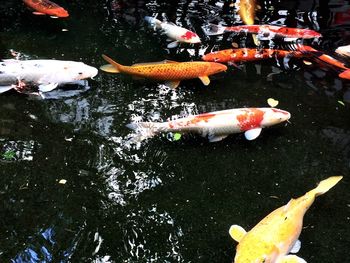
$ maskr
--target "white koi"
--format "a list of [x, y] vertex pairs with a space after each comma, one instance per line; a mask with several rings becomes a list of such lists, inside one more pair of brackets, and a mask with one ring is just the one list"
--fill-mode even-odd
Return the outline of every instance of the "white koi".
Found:
[[17, 90], [19, 92], [23, 92], [27, 86], [38, 86], [40, 92], [48, 92], [56, 88], [57, 86], [70, 83], [77, 84], [82, 80], [88, 78], [92, 78], [97, 75], [98, 71], [96, 68], [87, 65], [81, 62], [54, 60], [22, 60], [8, 59], [0, 62], [0, 93], [13, 89]]
[[244, 132], [245, 138], [248, 140], [254, 140], [260, 135], [262, 128], [268, 127], [288, 120], [290, 117], [290, 112], [285, 111], [274, 108], [239, 108], [200, 114], [166, 122], [147, 122], [131, 123], [126, 126], [137, 131], [139, 136], [139, 140], [150, 138], [157, 134], [162, 133], [174, 132], [179, 133], [196, 133], [208, 138], [210, 142], [220, 141], [231, 134]]
[[172, 23], [164, 22], [152, 17], [146, 16], [145, 19], [150, 25], [156, 27], [154, 28], [160, 29], [167, 35], [169, 39], [174, 40], [173, 42], [169, 43], [167, 47], [169, 48], [173, 48], [177, 46], [178, 46], [179, 42], [186, 43], [194, 44], [196, 43], [200, 43], [201, 41], [198, 35], [195, 33], [185, 28], [181, 27], [178, 26]]

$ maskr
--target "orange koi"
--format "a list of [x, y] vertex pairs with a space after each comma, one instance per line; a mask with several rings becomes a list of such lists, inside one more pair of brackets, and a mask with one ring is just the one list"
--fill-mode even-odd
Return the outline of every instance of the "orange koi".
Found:
[[203, 27], [204, 32], [208, 35], [218, 35], [227, 32], [245, 33], [258, 34], [262, 38], [272, 39], [276, 37], [285, 38], [301, 38], [303, 39], [318, 38], [322, 36], [321, 34], [313, 30], [309, 29], [283, 27], [272, 25], [247, 25], [233, 26], [229, 27], [218, 25], [210, 24], [207, 26]]
[[35, 10], [36, 11], [32, 13], [38, 15], [48, 15], [56, 17], [64, 18], [69, 16], [68, 12], [63, 8], [55, 3], [48, 0], [23, 0], [24, 3], [29, 7]]
[[296, 57], [305, 56], [302, 52], [296, 51], [292, 51], [273, 49], [265, 49], [243, 48], [236, 49], [227, 49], [209, 53], [201, 57], [205, 61], [212, 61], [224, 63], [226, 62], [230, 62], [234, 63], [239, 62], [255, 61], [260, 60], [274, 58], [282, 58], [290, 55]]
[[132, 75], [136, 77], [147, 78], [156, 80], [160, 80], [167, 81], [167, 85], [175, 89], [179, 84], [181, 80], [189, 79], [198, 78], [202, 81], [204, 85], [209, 85], [210, 81], [208, 76], [214, 74], [227, 70], [227, 66], [219, 63], [198, 61], [188, 62], [165, 61], [137, 64], [130, 66], [125, 66], [118, 63], [103, 54], [102, 56], [109, 64], [102, 66], [101, 70], [111, 73], [121, 73], [128, 74]]

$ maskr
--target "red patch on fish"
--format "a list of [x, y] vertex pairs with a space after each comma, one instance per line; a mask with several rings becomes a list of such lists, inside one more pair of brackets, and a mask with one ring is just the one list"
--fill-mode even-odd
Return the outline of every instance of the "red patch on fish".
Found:
[[194, 116], [194, 118], [188, 123], [193, 124], [197, 124], [199, 122], [203, 122], [201, 121], [207, 122], [212, 118], [217, 115], [215, 114], [209, 113], [206, 113], [202, 114]]
[[248, 110], [243, 110], [243, 113], [238, 115], [236, 117], [239, 123], [239, 124], [241, 131], [245, 131], [256, 128], [260, 127], [264, 116], [264, 112], [258, 109], [252, 109]]
[[208, 113], [204, 113], [204, 114], [197, 115], [192, 118], [191, 119], [186, 121], [186, 119], [181, 119], [169, 122], [168, 124], [169, 128], [173, 129], [177, 127], [186, 127], [191, 125], [195, 125], [200, 122], [207, 122], [217, 114]]
[[193, 37], [197, 37], [197, 34], [193, 32], [189, 31], [185, 31], [187, 32], [183, 35], [179, 37], [183, 38], [181, 39], [189, 40], [193, 38]]

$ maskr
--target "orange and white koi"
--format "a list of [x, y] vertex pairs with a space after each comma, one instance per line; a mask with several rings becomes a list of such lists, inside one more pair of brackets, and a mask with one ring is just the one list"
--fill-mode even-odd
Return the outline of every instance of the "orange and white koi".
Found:
[[125, 66], [118, 63], [106, 56], [102, 55], [105, 60], [110, 63], [99, 68], [102, 70], [111, 73], [123, 73], [132, 75], [136, 77], [147, 78], [157, 80], [167, 81], [166, 85], [175, 88], [178, 86], [181, 80], [197, 78], [201, 80], [204, 85], [209, 85], [210, 81], [208, 76], [214, 74], [227, 70], [227, 66], [219, 63], [211, 62], [196, 61], [188, 62], [182, 62], [170, 61], [166, 60], [161, 62], [153, 62], [149, 63], [135, 64], [131, 66]]
[[202, 27], [204, 31], [207, 35], [218, 35], [227, 32], [245, 33], [258, 34], [258, 39], [272, 39], [277, 37], [282, 38], [287, 38], [291, 39], [300, 38], [304, 39], [317, 38], [321, 37], [322, 35], [314, 30], [308, 29], [297, 28], [283, 27], [272, 25], [246, 25], [234, 26], [228, 27], [219, 25], [209, 24], [209, 25]]
[[235, 49], [229, 49], [221, 50], [209, 53], [202, 56], [203, 61], [211, 61], [223, 63], [231, 63], [244, 62], [261, 60], [275, 58], [283, 58], [289, 56], [293, 57], [297, 57], [306, 56], [302, 52], [294, 51], [283, 50], [273, 49], [265, 49], [243, 48], [239, 48]]
[[69, 13], [63, 8], [55, 3], [48, 0], [23, 0], [24, 3], [29, 7], [35, 10], [36, 11], [32, 13], [38, 15], [50, 15], [50, 16], [63, 18], [69, 16]]
[[239, 10], [238, 12], [243, 22], [247, 25], [253, 25], [254, 23], [255, 15], [255, 11], [256, 5], [255, 0], [240, 0], [238, 4]]
[[169, 48], [173, 48], [177, 46], [178, 46], [179, 42], [186, 43], [194, 44], [196, 43], [200, 43], [201, 41], [198, 35], [195, 33], [185, 28], [181, 27], [178, 26], [172, 23], [164, 22], [152, 17], [146, 16], [145, 19], [148, 23], [158, 29], [160, 29], [167, 35], [169, 39], [174, 40], [173, 42], [169, 43], [167, 47]]
[[288, 120], [290, 117], [290, 113], [286, 111], [274, 108], [240, 108], [238, 109], [232, 109], [207, 113], [177, 119], [166, 122], [141, 122], [128, 124], [127, 127], [136, 130], [138, 133], [140, 141], [141, 140], [149, 138], [161, 133], [175, 132], [176, 133], [196, 133], [208, 138], [210, 142], [220, 141], [231, 134], [243, 132], [246, 139], [249, 140], [254, 140], [260, 135], [262, 128], [268, 127]]
[[301, 232], [303, 223], [303, 218], [306, 212], [312, 204], [317, 196], [324, 194], [341, 180], [343, 176], [333, 176], [321, 181], [318, 186], [304, 195], [296, 199], [292, 199], [285, 205], [273, 211], [263, 219], [253, 228], [248, 232], [238, 225], [231, 226], [229, 232], [232, 238], [239, 243], [236, 248], [236, 254], [233, 263], [306, 263], [306, 261], [295, 255], [288, 254], [298, 252], [301, 244], [298, 238]]

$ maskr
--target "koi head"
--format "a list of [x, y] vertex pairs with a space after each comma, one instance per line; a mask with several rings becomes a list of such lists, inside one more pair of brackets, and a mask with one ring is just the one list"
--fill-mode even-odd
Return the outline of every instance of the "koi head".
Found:
[[289, 112], [282, 110], [274, 108], [266, 108], [264, 111], [264, 116], [262, 121], [261, 124], [262, 127], [266, 127], [278, 124], [286, 121], [290, 119], [291, 115]]
[[210, 63], [210, 66], [206, 73], [208, 74], [206, 75], [210, 75], [215, 74], [220, 72], [225, 71], [227, 70], [227, 66], [223, 64], [219, 63], [211, 62], [207, 62]]
[[51, 16], [62, 18], [68, 17], [69, 15], [69, 14], [64, 8], [57, 6], [59, 7], [50, 8], [46, 9], [45, 12], [47, 14]]
[[222, 62], [226, 62], [234, 59], [235, 58], [235, 54], [232, 49], [225, 49], [227, 50], [222, 50], [214, 52], [209, 53], [202, 56], [202, 59], [205, 61]]
[[81, 80], [94, 77], [98, 74], [98, 70], [95, 68], [87, 65], [81, 62], [67, 61], [65, 61], [61, 63], [58, 61], [55, 65], [51, 65], [57, 69], [60, 67], [59, 73], [57, 77], [59, 81], [57, 82], [67, 82]]
[[195, 44], [196, 43], [201, 43], [201, 41], [198, 35], [195, 33], [191, 31], [187, 30], [184, 34], [180, 36], [181, 40], [187, 43]]

